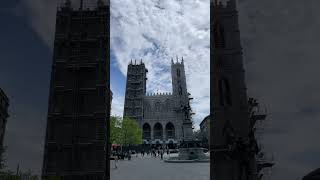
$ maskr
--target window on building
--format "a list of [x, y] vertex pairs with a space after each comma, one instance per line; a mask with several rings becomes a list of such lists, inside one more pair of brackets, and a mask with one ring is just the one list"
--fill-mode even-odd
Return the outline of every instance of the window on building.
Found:
[[224, 79], [219, 80], [218, 85], [220, 96], [220, 105], [223, 106], [227, 105], [230, 106], [232, 105], [231, 94], [229, 82], [228, 80], [224, 78]]
[[64, 95], [62, 94], [57, 94], [55, 97], [54, 102], [55, 100], [54, 105], [54, 113], [61, 113], [63, 110], [63, 99]]
[[151, 137], [151, 126], [147, 123], [146, 122], [143, 126], [143, 139], [150, 139]]
[[156, 102], [155, 105], [155, 109], [158, 113], [161, 109], [161, 103], [160, 102]]
[[180, 85], [179, 88], [179, 95], [182, 95], [182, 89]]
[[218, 23], [217, 22], [214, 26], [214, 41], [215, 47], [220, 48], [224, 48], [225, 46], [225, 33], [224, 29], [222, 25]]
[[162, 130], [163, 131], [162, 125], [160, 123], [156, 123], [154, 127], [154, 139], [162, 139], [163, 134]]
[[167, 138], [174, 138], [175, 136], [175, 130], [174, 126], [170, 121], [168, 124], [167, 122], [166, 129], [166, 134]]

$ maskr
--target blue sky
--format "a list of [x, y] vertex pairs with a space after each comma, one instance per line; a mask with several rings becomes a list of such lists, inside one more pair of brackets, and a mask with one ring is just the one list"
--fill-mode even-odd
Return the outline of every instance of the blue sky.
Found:
[[209, 27], [210, 21], [209, 12], [209, 0], [187, 1], [152, 0], [148, 1], [141, 0], [135, 1], [120, 0], [116, 1], [111, 1], [111, 39], [112, 61], [111, 88], [117, 90], [122, 87], [122, 91], [114, 91], [114, 95], [112, 107], [112, 114], [117, 115], [122, 115], [123, 111], [125, 80], [127, 66], [131, 59], [136, 59], [139, 63], [141, 58], [149, 71], [147, 75], [147, 93], [162, 92], [171, 92], [171, 57], [175, 62], [177, 56], [180, 62], [182, 57], [184, 58], [187, 80], [187, 88], [194, 99], [191, 103], [193, 110], [196, 114], [193, 118], [195, 129], [199, 129], [199, 123], [209, 114], [210, 98], [210, 76], [209, 51], [210, 31]]
[[[261, 141], [266, 151], [273, 154], [276, 161], [276, 165], [272, 172], [272, 180], [292, 179], [297, 180], [310, 171], [319, 167], [317, 155], [320, 151], [320, 145], [315, 141], [319, 138], [320, 96], [320, 83], [319, 74], [320, 16], [319, 12], [320, 1], [283, 0], [279, 1], [261, 0], [238, 0], [240, 32], [244, 55], [248, 95], [257, 98], [268, 107], [268, 119], [266, 123], [264, 136]], [[131, 58], [143, 58], [149, 70], [148, 78], [153, 84], [148, 84], [148, 91], [153, 92], [160, 90], [167, 92], [171, 90], [171, 82], [170, 73], [165, 73], [160, 77], [156, 75], [169, 70], [171, 57], [183, 56], [185, 60], [188, 83], [188, 88], [198, 102], [194, 102], [193, 107], [198, 116], [195, 120], [199, 122], [207, 113], [206, 107], [209, 102], [206, 95], [210, 91], [206, 87], [195, 82], [209, 82], [208, 71], [208, 52], [209, 9], [207, 0], [165, 0], [161, 1], [151, 0], [117, 0], [112, 2], [112, 24], [111, 29], [112, 35], [111, 40], [113, 51], [111, 79], [111, 86], [117, 93], [114, 103], [118, 103], [116, 107], [122, 107], [124, 92], [126, 68]], [[10, 110], [11, 116], [8, 120], [5, 143], [8, 147], [7, 154], [7, 163], [10, 170], [15, 170], [19, 162], [22, 169], [31, 169], [39, 174], [42, 163], [42, 157], [48, 101], [48, 96], [52, 57], [53, 42], [55, 23], [56, 1], [50, 0], [15, 0], [2, 2], [0, 9], [0, 20], [1, 24], [0, 33], [0, 85], [8, 95], [11, 101]], [[115, 112], [121, 112], [121, 108], [114, 108]]]

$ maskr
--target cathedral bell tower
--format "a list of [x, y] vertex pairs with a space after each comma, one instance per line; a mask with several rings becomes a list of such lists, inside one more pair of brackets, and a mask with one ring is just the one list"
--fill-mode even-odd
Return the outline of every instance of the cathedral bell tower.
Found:
[[245, 151], [241, 151], [238, 147], [247, 146], [248, 136], [250, 132], [250, 120], [248, 110], [248, 100], [246, 91], [244, 70], [243, 66], [242, 51], [240, 40], [240, 35], [238, 21], [238, 14], [236, 8], [236, 0], [228, 0], [225, 4], [217, 0], [211, 0], [211, 11], [210, 15], [213, 22], [211, 22], [211, 43], [214, 47], [211, 51], [212, 62], [211, 69], [211, 82], [214, 86], [210, 108], [213, 119], [210, 123], [211, 129], [210, 144], [213, 173], [212, 177], [216, 180], [224, 179], [253, 180], [257, 179], [256, 173], [255, 156]]
[[186, 78], [184, 66], [184, 61], [182, 57], [181, 62], [178, 62], [178, 58], [177, 57], [177, 61], [175, 64], [172, 58], [171, 62], [172, 60], [171, 66], [172, 84], [173, 91], [173, 95], [179, 98], [183, 103], [184, 104], [187, 102], [188, 98], [186, 83]]
[[147, 81], [146, 75], [148, 71], [145, 67], [145, 65], [142, 61], [142, 59], [138, 64], [135, 59], [134, 64], [131, 59], [130, 65], [129, 63], [128, 67], [127, 78], [126, 86], [125, 99], [124, 108], [124, 112], [123, 117], [127, 117], [135, 119], [141, 126], [141, 123], [144, 115], [143, 108], [143, 97], [146, 93], [146, 79]]
[[187, 92], [186, 79], [185, 71], [184, 66], [184, 61], [182, 56], [181, 62], [178, 62], [178, 58], [177, 57], [177, 62], [175, 64], [172, 58], [171, 69], [172, 81], [173, 95], [178, 103], [177, 104], [178, 108], [177, 106], [178, 111], [176, 112], [179, 112], [182, 119], [182, 127], [183, 139], [181, 140], [193, 138], [192, 137], [192, 128], [191, 113], [191, 109], [189, 101], [189, 93]]

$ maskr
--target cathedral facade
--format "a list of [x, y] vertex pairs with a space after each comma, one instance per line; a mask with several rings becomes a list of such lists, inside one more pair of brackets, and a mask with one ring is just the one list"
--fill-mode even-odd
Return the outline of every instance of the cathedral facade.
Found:
[[165, 144], [170, 147], [178, 144], [187, 136], [186, 132], [192, 130], [191, 114], [189, 102], [189, 94], [187, 91], [186, 78], [183, 59], [179, 62], [171, 62], [172, 92], [168, 93], [158, 93], [146, 94], [147, 69], [142, 61], [139, 64], [131, 62], [128, 66], [126, 87], [124, 109], [124, 117], [127, 117], [135, 119], [143, 130], [143, 143], [151, 145], [161, 145]]

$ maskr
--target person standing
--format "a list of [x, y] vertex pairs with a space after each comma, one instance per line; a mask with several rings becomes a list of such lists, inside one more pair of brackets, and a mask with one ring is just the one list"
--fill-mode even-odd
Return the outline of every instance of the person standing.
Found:
[[164, 150], [162, 148], [160, 151], [161, 160], [163, 160], [163, 158]]
[[118, 157], [116, 156], [114, 156], [114, 161], [115, 167], [113, 168], [117, 169], [117, 165]]
[[131, 160], [131, 150], [129, 150], [128, 155], [128, 160]]

